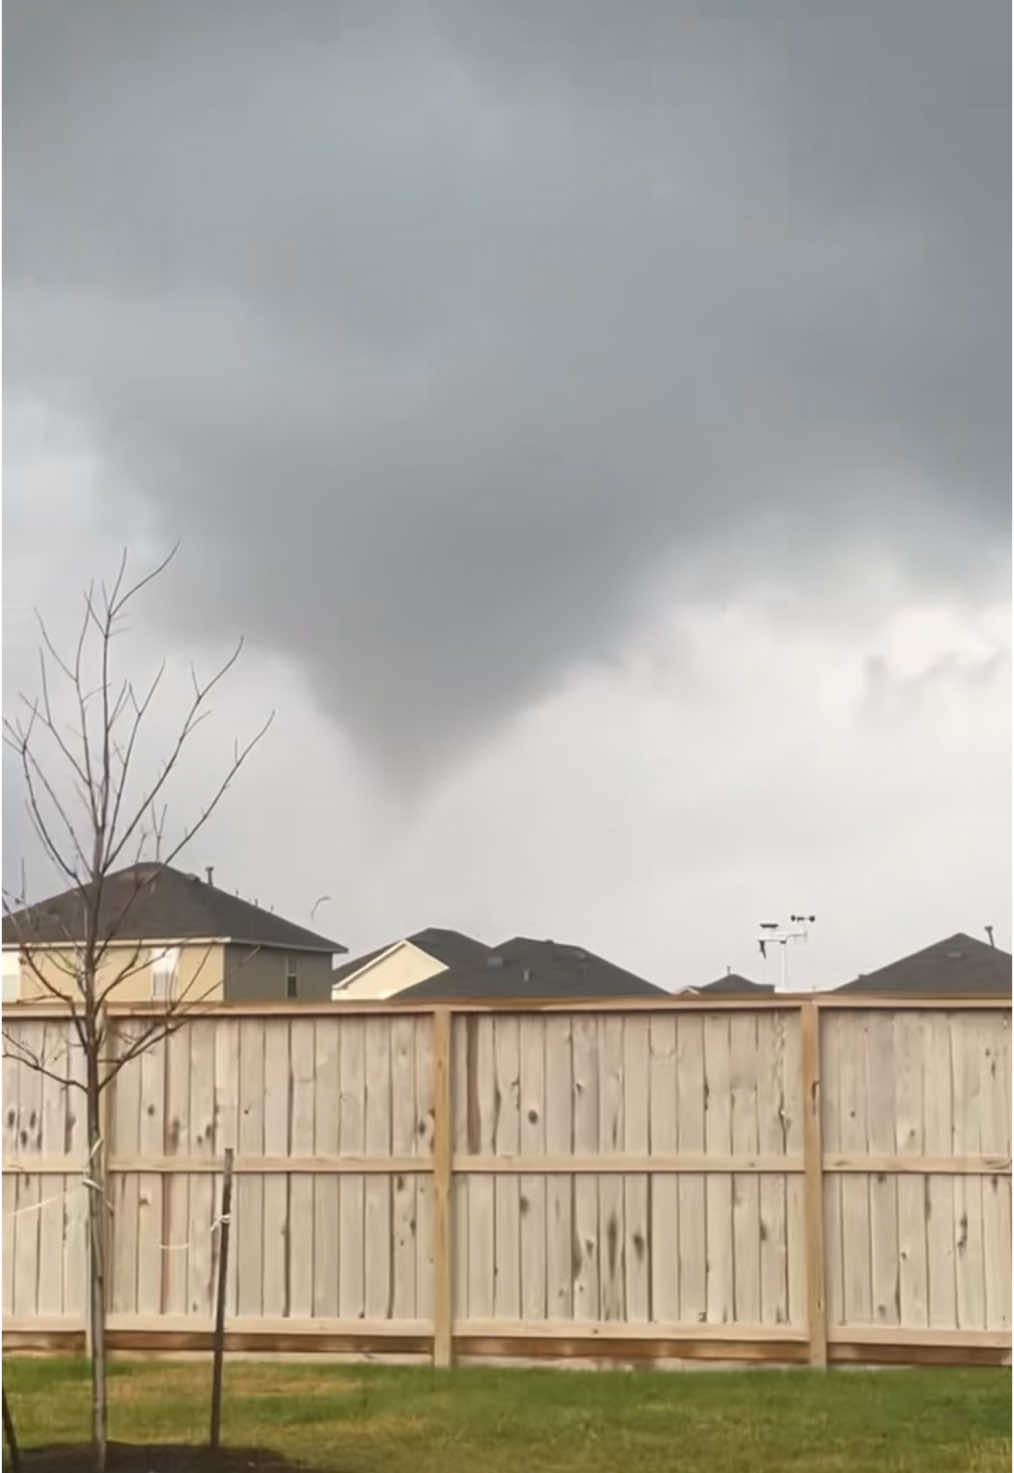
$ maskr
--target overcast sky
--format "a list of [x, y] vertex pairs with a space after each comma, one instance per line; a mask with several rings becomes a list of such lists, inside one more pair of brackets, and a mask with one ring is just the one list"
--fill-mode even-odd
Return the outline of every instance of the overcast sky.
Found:
[[[960, 929], [1010, 945], [1009, 6], [1002, 0], [708, 0], [513, 0], [105, 3], [6, 0], [4, 24], [6, 336], [5, 697], [34, 681], [33, 605], [66, 637], [88, 580], [110, 573], [125, 543], [138, 569], [182, 538], [178, 560], [139, 613], [120, 654], [143, 671], [168, 653], [174, 683], [190, 657], [209, 668], [241, 631], [248, 649], [217, 704], [210, 744], [181, 772], [174, 813], [190, 816], [232, 740], [276, 708], [276, 722], [187, 864], [303, 923], [314, 922], [357, 952], [433, 923], [495, 942], [518, 932], [579, 943], [670, 988], [703, 983], [731, 967], [762, 980], [756, 923], [812, 910], [819, 920], [791, 963], [794, 980], [830, 986]], [[30, 893], [51, 889], [5, 765], [4, 876], [26, 856]], [[154, 732], [168, 734], [179, 685], [171, 682]]]

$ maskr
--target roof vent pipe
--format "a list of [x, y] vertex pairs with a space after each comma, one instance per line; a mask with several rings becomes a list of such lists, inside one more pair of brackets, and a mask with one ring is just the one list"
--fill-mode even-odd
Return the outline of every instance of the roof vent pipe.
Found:
[[209, 886], [213, 885], [214, 870], [214, 866], [207, 866], [206, 869], [207, 882]]

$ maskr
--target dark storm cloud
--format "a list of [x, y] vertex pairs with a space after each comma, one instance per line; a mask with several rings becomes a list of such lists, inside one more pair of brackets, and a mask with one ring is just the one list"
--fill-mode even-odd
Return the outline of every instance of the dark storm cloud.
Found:
[[8, 391], [38, 393], [78, 420], [106, 463], [110, 522], [185, 538], [186, 594], [166, 614], [193, 631], [233, 624], [307, 666], [322, 704], [403, 774], [430, 765], [619, 636], [653, 576], [669, 578], [677, 595], [706, 553], [715, 596], [752, 577], [752, 539], [784, 574], [848, 540], [877, 540], [916, 575], [981, 580], [983, 548], [1004, 540], [1008, 477], [1008, 12], [1002, 4], [514, 5], [51, 5], [6, 6]]

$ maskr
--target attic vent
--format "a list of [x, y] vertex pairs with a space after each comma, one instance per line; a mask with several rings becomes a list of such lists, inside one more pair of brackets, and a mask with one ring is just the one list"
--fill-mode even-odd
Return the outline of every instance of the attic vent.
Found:
[[947, 959], [958, 960], [963, 959], [964, 955], [963, 951], [955, 950], [947, 953]]
[[504, 958], [498, 955], [494, 955], [487, 958], [487, 966], [491, 968], [502, 968], [504, 965]]

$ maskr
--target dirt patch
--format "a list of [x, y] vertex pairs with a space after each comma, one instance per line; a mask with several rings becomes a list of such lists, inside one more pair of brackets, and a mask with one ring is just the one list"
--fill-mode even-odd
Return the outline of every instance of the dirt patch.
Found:
[[[276, 1453], [252, 1448], [223, 1448], [214, 1454], [207, 1448], [176, 1445], [136, 1445], [109, 1443], [107, 1466], [111, 1473], [300, 1473], [297, 1466]], [[61, 1444], [22, 1452], [22, 1465], [26, 1473], [88, 1473], [92, 1466], [90, 1446]]]

